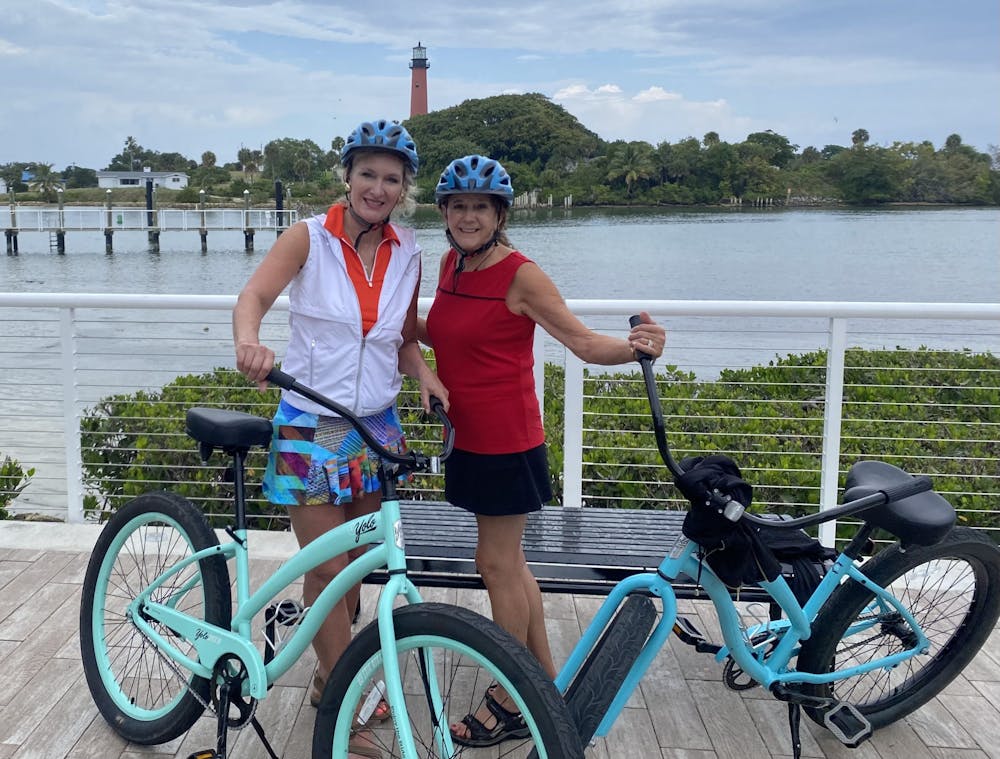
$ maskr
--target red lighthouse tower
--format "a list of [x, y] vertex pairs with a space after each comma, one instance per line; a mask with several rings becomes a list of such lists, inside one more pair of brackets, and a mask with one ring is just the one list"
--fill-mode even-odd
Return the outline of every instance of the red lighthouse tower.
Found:
[[411, 88], [410, 117], [427, 114], [428, 110], [427, 99], [427, 70], [429, 66], [427, 59], [426, 48], [419, 43], [414, 49], [410, 65], [411, 71]]

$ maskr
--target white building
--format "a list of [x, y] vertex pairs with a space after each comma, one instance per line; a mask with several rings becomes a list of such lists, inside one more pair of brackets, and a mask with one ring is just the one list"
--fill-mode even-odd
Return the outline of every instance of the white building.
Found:
[[145, 188], [147, 181], [152, 180], [154, 187], [176, 190], [188, 187], [188, 174], [181, 172], [158, 172], [147, 170], [141, 171], [97, 171], [98, 187], [111, 189], [124, 188]]

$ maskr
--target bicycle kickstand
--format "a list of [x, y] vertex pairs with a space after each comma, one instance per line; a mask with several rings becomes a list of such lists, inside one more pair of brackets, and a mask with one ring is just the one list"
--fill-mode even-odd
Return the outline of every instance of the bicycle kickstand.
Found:
[[222, 759], [226, 757], [230, 700], [230, 680], [227, 676], [220, 687], [218, 692], [216, 748], [197, 751], [189, 755], [188, 759]]
[[[219, 689], [218, 700], [218, 712], [216, 748], [194, 752], [187, 759], [226, 759], [227, 749], [227, 739], [230, 722], [229, 712], [233, 701], [230, 695], [234, 687], [239, 693], [243, 687], [239, 678], [225, 677]], [[271, 759], [279, 759], [266, 737], [264, 730], [256, 716], [245, 712], [246, 705], [237, 700], [236, 704], [241, 712], [242, 720], [238, 723], [245, 726], [247, 715], [262, 744]]]
[[800, 759], [801, 755], [800, 723], [801, 719], [801, 708], [798, 703], [788, 702], [788, 718], [791, 736], [793, 759]]

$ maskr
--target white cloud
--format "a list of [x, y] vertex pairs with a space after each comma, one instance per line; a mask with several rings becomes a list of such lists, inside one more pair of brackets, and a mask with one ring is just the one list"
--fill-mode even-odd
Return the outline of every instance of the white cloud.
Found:
[[7, 40], [0, 38], [0, 56], [18, 56], [27, 54], [27, 50]]
[[682, 96], [677, 93], [669, 92], [658, 86], [654, 86], [640, 92], [635, 96], [634, 100], [639, 103], [674, 100], [681, 100]]
[[654, 144], [664, 141], [674, 142], [689, 136], [700, 138], [709, 131], [717, 131], [724, 140], [736, 141], [744, 139], [748, 133], [763, 128], [752, 119], [735, 114], [726, 100], [694, 101], [658, 86], [653, 86], [630, 95], [618, 84], [607, 84], [591, 89], [584, 84], [576, 83], [561, 88], [552, 99], [564, 107], [586, 126], [608, 140], [641, 140]]

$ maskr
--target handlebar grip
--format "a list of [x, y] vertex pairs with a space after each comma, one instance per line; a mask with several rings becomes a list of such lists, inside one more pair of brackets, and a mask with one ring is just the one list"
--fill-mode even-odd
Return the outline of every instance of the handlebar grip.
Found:
[[[647, 365], [651, 364], [653, 360], [652, 356], [639, 349], [636, 349], [637, 356], [636, 357], [639, 362]], [[633, 315], [629, 317], [630, 327], [634, 327], [641, 323], [641, 317], [638, 315]]]
[[290, 390], [296, 381], [294, 377], [276, 368], [272, 368], [266, 378], [269, 382], [285, 390]]
[[438, 397], [431, 395], [429, 400], [431, 412], [437, 416], [442, 424], [444, 432], [444, 439], [442, 452], [438, 458], [441, 461], [445, 461], [450, 456], [454, 446], [455, 433], [454, 428], [450, 420], [445, 411], [443, 403]]
[[885, 495], [887, 504], [902, 500], [907, 497], [923, 492], [928, 491], [932, 489], [932, 482], [930, 478], [926, 476], [915, 476], [912, 480], [904, 483], [883, 489], [881, 492]]

